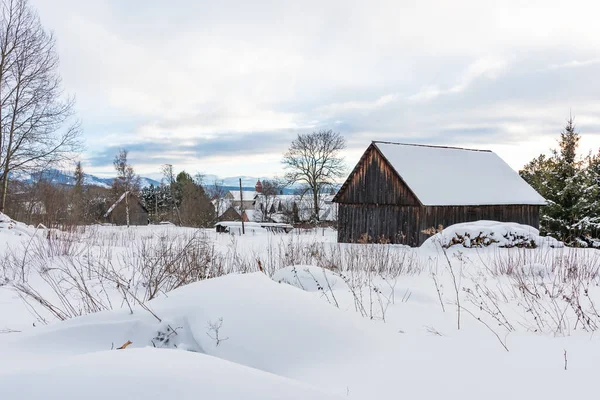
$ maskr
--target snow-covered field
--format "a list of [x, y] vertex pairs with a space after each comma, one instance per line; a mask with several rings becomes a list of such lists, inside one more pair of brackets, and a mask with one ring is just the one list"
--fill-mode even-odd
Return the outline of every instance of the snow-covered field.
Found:
[[[69, 233], [30, 228], [0, 215], [0, 399], [336, 399], [412, 398], [427, 399], [559, 399], [594, 396], [600, 345], [596, 330], [600, 327], [599, 250], [565, 248], [523, 227], [482, 222], [439, 232], [419, 249], [383, 244], [358, 245], [337, 244], [332, 230], [238, 236], [166, 226], [128, 228], [95, 226]], [[492, 231], [498, 240], [471, 240], [477, 236], [489, 238]]]

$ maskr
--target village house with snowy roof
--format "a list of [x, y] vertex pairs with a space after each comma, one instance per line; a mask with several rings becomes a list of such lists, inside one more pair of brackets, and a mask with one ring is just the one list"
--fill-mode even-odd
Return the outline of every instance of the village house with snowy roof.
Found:
[[[234, 221], [288, 223], [297, 223], [309, 221], [313, 215], [313, 208], [312, 197], [306, 194], [282, 194], [284, 193], [264, 195], [262, 182], [257, 180], [254, 191], [245, 190], [240, 194], [239, 190], [228, 191], [222, 199], [215, 199], [213, 202], [219, 221]], [[319, 218], [320, 222], [334, 222], [337, 218], [337, 204], [332, 202], [333, 194], [320, 195]]]
[[110, 207], [104, 215], [105, 222], [117, 225], [149, 225], [149, 213], [147, 209], [136, 195], [127, 191], [121, 195], [117, 201]]
[[538, 229], [540, 207], [546, 204], [545, 199], [523, 180], [514, 170], [492, 151], [374, 141], [366, 150], [347, 179], [333, 199], [338, 205], [338, 241], [345, 243], [379, 241], [419, 246], [429, 237], [431, 228], [446, 227], [457, 223], [487, 220], [525, 224]]

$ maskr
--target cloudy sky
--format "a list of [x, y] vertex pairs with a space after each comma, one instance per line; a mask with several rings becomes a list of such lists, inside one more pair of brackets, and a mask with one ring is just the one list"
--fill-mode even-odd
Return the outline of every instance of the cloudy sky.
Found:
[[600, 147], [600, 40], [599, 7], [592, 1], [456, 1], [403, 0], [383, 1], [289, 1], [115, 0], [93, 1], [69, 0], [30, 0], [41, 16], [43, 24], [56, 34], [65, 89], [77, 97], [77, 111], [84, 128], [86, 151], [83, 158], [86, 171], [102, 175], [112, 174], [111, 160], [119, 147], [127, 148], [139, 174], [157, 177], [161, 163], [174, 163], [175, 169], [229, 176], [242, 175], [264, 176], [281, 175], [280, 157], [296, 134], [324, 128], [339, 131], [349, 141], [345, 159], [351, 168], [371, 140], [379, 140], [465, 146], [495, 150], [516, 170], [534, 156], [551, 148], [571, 109], [588, 151]]

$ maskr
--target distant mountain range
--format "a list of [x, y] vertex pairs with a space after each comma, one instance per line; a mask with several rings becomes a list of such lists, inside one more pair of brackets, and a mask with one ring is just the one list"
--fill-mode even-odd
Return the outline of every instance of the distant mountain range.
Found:
[[204, 184], [208, 186], [212, 186], [216, 182], [220, 182], [223, 186], [232, 187], [237, 187], [239, 190], [239, 180], [242, 179], [242, 186], [248, 188], [254, 188], [258, 180], [273, 179], [271, 178], [263, 177], [239, 176], [220, 178], [218, 176], [209, 174], [204, 176]]
[[[31, 183], [39, 181], [41, 179], [56, 184], [71, 186], [75, 184], [73, 173], [69, 171], [63, 171], [56, 169], [50, 169], [41, 173], [27, 174], [21, 174], [15, 177], [19, 181]], [[219, 182], [228, 190], [239, 190], [239, 180], [242, 179], [242, 186], [244, 190], [253, 190], [258, 179], [262, 180], [269, 179], [265, 177], [260, 178], [248, 176], [240, 176], [220, 178], [215, 175], [205, 175], [203, 180], [205, 186], [213, 186], [215, 182]], [[103, 178], [93, 175], [84, 173], [84, 184], [90, 186], [96, 186], [106, 188], [111, 188], [114, 178]], [[160, 185], [160, 181], [146, 177], [141, 177], [141, 184], [142, 188], [152, 185], [156, 186]], [[292, 189], [284, 189], [284, 193], [291, 193]]]
[[[205, 175], [203, 181], [205, 187], [210, 188], [217, 182], [223, 186], [223, 188], [229, 191], [235, 191], [239, 190], [239, 180], [242, 179], [242, 189], [245, 191], [253, 191], [258, 178], [262, 181], [270, 178], [262, 177], [260, 178], [248, 176], [240, 176], [220, 178], [215, 175]], [[13, 178], [23, 182], [32, 183], [36, 182], [41, 179], [56, 184], [71, 186], [75, 184], [73, 172], [55, 169], [51, 169], [40, 173], [28, 174], [19, 174]], [[84, 173], [84, 184], [88, 186], [95, 186], [105, 188], [111, 188], [114, 178], [103, 178], [93, 175]], [[161, 182], [154, 179], [146, 177], [141, 177], [141, 184], [142, 188], [152, 185], [159, 186]], [[283, 194], [293, 194], [298, 187], [291, 186], [283, 189]]]
[[[50, 169], [39, 173], [16, 175], [16, 179], [23, 182], [32, 183], [42, 180], [56, 184], [69, 186], [73, 186], [75, 182], [72, 172], [62, 171], [55, 169]], [[114, 178], [101, 178], [94, 175], [84, 173], [84, 185], [101, 187], [106, 188], [111, 188]], [[146, 187], [152, 185], [160, 185], [160, 182], [150, 178], [141, 177], [141, 186]]]

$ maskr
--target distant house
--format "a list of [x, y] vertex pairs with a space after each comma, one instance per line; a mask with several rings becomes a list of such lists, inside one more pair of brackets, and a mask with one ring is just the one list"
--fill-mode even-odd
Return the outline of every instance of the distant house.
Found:
[[[264, 196], [259, 192], [255, 198], [254, 209], [260, 213], [259, 218], [266, 216], [270, 220], [274, 222], [306, 222], [310, 221], [314, 213], [314, 207], [312, 195], [310, 193], [302, 195], [276, 195], [269, 199]], [[321, 195], [319, 198], [319, 221], [324, 222], [331, 222], [337, 220], [337, 204], [332, 202], [334, 195]]]
[[149, 213], [145, 206], [140, 201], [138, 197], [129, 192], [125, 192], [121, 196], [108, 210], [104, 215], [104, 219], [108, 222], [117, 225], [127, 225], [127, 207], [129, 207], [129, 225], [148, 225], [149, 221]]
[[242, 217], [239, 212], [235, 207], [231, 206], [226, 209], [218, 216], [218, 220], [221, 221], [241, 221]]
[[292, 225], [283, 223], [248, 222], [242, 223], [243, 222], [222, 221], [215, 224], [216, 232], [219, 233], [227, 233], [241, 235], [244, 231], [247, 233], [265, 232], [280, 233], [288, 233], [294, 229]]
[[492, 220], [504, 222], [515, 222], [539, 228], [539, 207], [547, 204], [545, 200], [499, 157], [492, 151], [381, 142], [372, 142], [332, 201], [338, 203], [338, 241], [347, 243], [363, 241], [383, 241], [419, 246], [430, 236], [423, 231], [440, 226], [446, 227], [457, 223], [481, 220]]
[[245, 190], [241, 192], [241, 194], [239, 190], [232, 190], [226, 193], [224, 200], [234, 207], [238, 208], [249, 209], [254, 208], [254, 201], [257, 194], [262, 191], [262, 183], [258, 180], [255, 187], [255, 191], [251, 191]]
[[[231, 190], [221, 199], [215, 199], [213, 202], [219, 221], [238, 221], [242, 220], [252, 222], [295, 223], [310, 221], [314, 213], [313, 199], [310, 193], [303, 194], [281, 194], [265, 196], [261, 181], [258, 179], [254, 191], [244, 191], [240, 194], [240, 190]], [[337, 204], [332, 202], [333, 195], [320, 195], [319, 214], [319, 220], [323, 222], [334, 222], [337, 218]]]
[[242, 212], [241, 216], [241, 220], [245, 222], [262, 222], [262, 213], [259, 211], [252, 209], [247, 209]]

